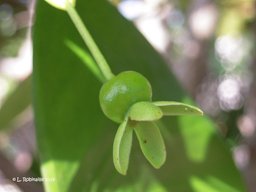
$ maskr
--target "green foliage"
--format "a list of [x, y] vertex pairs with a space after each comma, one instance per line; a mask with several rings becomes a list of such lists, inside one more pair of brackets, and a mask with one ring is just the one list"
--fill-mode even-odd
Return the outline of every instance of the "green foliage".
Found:
[[0, 109], [0, 130], [6, 128], [12, 124], [15, 119], [20, 114], [30, 105], [31, 105], [31, 96], [32, 98], [31, 89], [31, 78], [29, 75], [29, 77], [22, 81], [17, 87], [7, 98], [4, 102]]
[[170, 101], [158, 101], [153, 104], [157, 106], [162, 110], [163, 114], [168, 116], [177, 115], [203, 115], [203, 112], [199, 109], [193, 106], [186, 104], [178, 102]]
[[12, 37], [1, 37], [0, 35], [0, 56], [1, 58], [8, 57], [16, 57], [18, 54], [18, 52], [23, 42], [25, 37], [26, 37], [27, 29], [20, 29], [22, 30], [18, 30]]
[[145, 121], [147, 122], [141, 122], [136, 126], [134, 128], [136, 134], [142, 151], [144, 155], [147, 159], [152, 165], [153, 166], [158, 169], [159, 168], [163, 165], [166, 159], [166, 150], [164, 142], [161, 134], [159, 129], [155, 124], [154, 122], [149, 122]]
[[[186, 116], [176, 117], [168, 117], [157, 123], [164, 134], [167, 154], [166, 162], [160, 170], [153, 170], [137, 152], [139, 147], [134, 145], [134, 153], [131, 152], [130, 167], [125, 177], [116, 172], [112, 160], [112, 145], [117, 125], [108, 120], [101, 111], [98, 99], [100, 84], [90, 71], [81, 64], [81, 60], [70, 49], [65, 42], [69, 41], [73, 42], [79, 47], [84, 47], [80, 38], [65, 12], [56, 10], [43, 1], [38, 1], [36, 13], [36, 23], [34, 27], [34, 66], [33, 81], [34, 103], [37, 131], [37, 137], [41, 160], [42, 175], [47, 178], [55, 178], [55, 182], [45, 182], [46, 191], [56, 192], [105, 191], [166, 191], [171, 192], [184, 191], [188, 192], [215, 191], [245, 191], [244, 185], [237, 170], [234, 165], [230, 152], [216, 133], [213, 123], [205, 117]], [[77, 9], [89, 30], [116, 74], [126, 70], [133, 70], [142, 73], [151, 83], [154, 95], [153, 100], [169, 100], [182, 101], [187, 98], [174, 77], [169, 71], [162, 59], [146, 41], [133, 25], [120, 16], [117, 10], [106, 1], [97, 0], [91, 1], [85, 0], [77, 2]], [[127, 166], [119, 168], [125, 171]], [[148, 147], [145, 151], [154, 149]]]
[[70, 49], [77, 57], [81, 59], [81, 60], [90, 71], [97, 77], [100, 82], [104, 82], [104, 78], [100, 70], [97, 66], [97, 65], [91, 56], [85, 51], [80, 47], [75, 44], [75, 43], [70, 41], [66, 41], [66, 44]]
[[128, 169], [129, 160], [132, 144], [132, 140], [133, 132], [132, 127], [126, 125], [128, 120], [127, 117], [124, 121], [119, 127], [116, 134], [113, 145], [113, 159], [115, 167], [121, 174], [126, 175], [126, 173]]

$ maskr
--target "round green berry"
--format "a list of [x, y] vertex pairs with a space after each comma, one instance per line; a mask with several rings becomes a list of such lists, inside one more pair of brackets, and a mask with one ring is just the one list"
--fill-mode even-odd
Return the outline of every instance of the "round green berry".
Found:
[[144, 76], [139, 73], [132, 71], [126, 71], [119, 74], [104, 84], [103, 85], [100, 91], [99, 99], [100, 101], [100, 105], [104, 113], [107, 117], [115, 122], [120, 123], [124, 120], [125, 116], [129, 109], [134, 103], [142, 101], [151, 101], [152, 95], [152, 89], [150, 84], [148, 80]]

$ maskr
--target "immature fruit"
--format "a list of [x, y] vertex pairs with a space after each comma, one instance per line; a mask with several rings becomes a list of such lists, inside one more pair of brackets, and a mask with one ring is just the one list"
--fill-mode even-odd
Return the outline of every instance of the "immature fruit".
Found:
[[132, 71], [126, 71], [119, 74], [104, 84], [101, 89], [99, 97], [100, 101], [100, 105], [105, 115], [110, 119], [120, 124], [124, 119], [126, 114], [131, 106], [135, 103], [141, 101], [151, 101], [152, 93], [151, 85], [146, 78], [139, 73]]

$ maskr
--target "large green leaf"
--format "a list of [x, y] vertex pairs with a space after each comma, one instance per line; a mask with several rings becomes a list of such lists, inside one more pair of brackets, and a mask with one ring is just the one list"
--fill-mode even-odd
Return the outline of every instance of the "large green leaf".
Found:
[[[103, 191], [152, 191], [185, 192], [229, 191], [245, 191], [243, 183], [238, 172], [233, 163], [230, 152], [216, 133], [215, 128], [211, 121], [203, 117], [166, 117], [163, 122], [159, 122], [166, 139], [167, 151], [167, 157], [165, 165], [161, 169], [156, 170], [150, 166], [142, 155], [137, 144], [132, 148], [130, 165], [126, 177], [117, 173], [112, 162], [112, 147], [115, 133], [118, 125], [105, 118], [100, 109], [98, 98], [100, 83], [67, 45], [67, 41], [73, 42], [79, 47], [85, 48], [80, 37], [65, 12], [55, 9], [43, 1], [38, 1], [33, 35], [34, 43], [34, 67], [33, 80], [34, 104], [37, 132], [37, 137], [42, 166], [41, 167], [43, 176], [47, 178], [55, 178], [55, 182], [45, 182], [47, 191], [58, 192]], [[124, 70], [134, 70], [140, 72], [150, 80], [152, 84], [155, 101], [165, 100], [182, 101], [186, 96], [173, 76], [170, 72], [161, 58], [145, 40], [132, 24], [121, 17], [117, 10], [106, 1], [98, 0], [78, 0], [77, 5], [78, 11], [116, 74]]]

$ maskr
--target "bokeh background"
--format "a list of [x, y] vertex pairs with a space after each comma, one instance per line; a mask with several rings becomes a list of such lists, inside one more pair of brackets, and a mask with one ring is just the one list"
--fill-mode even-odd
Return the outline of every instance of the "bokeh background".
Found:
[[[117, 7], [122, 15], [134, 23], [141, 32], [161, 55], [165, 58], [166, 62], [179, 80], [186, 91], [191, 95], [206, 114], [211, 117], [218, 126], [219, 133], [232, 152], [234, 160], [246, 183], [250, 192], [256, 192], [256, 46], [256, 0], [250, 0], [130, 0], [121, 1], [112, 0], [112, 4]], [[35, 138], [33, 118], [30, 76], [32, 71], [32, 62], [31, 29], [33, 25], [34, 0], [0, 0], [0, 7], [0, 191], [15, 191], [38, 192], [43, 191], [41, 183], [20, 183], [11, 181], [18, 176], [35, 177], [40, 177], [39, 162]]]

